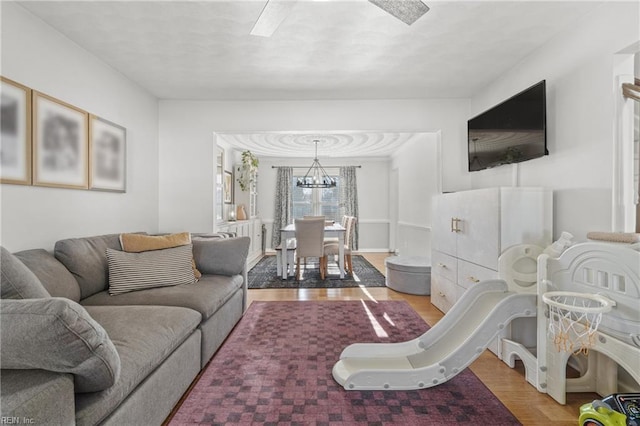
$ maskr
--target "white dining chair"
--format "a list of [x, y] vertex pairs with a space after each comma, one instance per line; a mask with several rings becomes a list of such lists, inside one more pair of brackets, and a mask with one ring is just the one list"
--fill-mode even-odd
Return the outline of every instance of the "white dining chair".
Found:
[[[333, 243], [338, 244], [339, 240], [339, 238], [337, 237], [325, 237], [324, 241], [326, 243], [324, 244]], [[342, 227], [346, 228], [346, 220], [348, 216], [344, 215], [343, 217], [342, 215], [341, 223]]]
[[304, 259], [304, 266], [306, 271], [306, 259], [309, 257], [317, 257], [319, 261], [320, 277], [324, 280], [325, 273], [324, 260], [324, 232], [325, 222], [324, 218], [315, 218], [311, 219], [295, 219], [296, 246], [296, 280], [300, 280], [300, 258]]
[[[345, 221], [344, 252], [345, 270], [353, 274], [352, 255], [353, 235], [357, 218], [352, 216], [345, 216], [346, 220]], [[327, 241], [325, 239], [324, 248], [324, 259], [322, 263], [325, 269], [325, 275], [328, 267], [328, 256], [339, 255], [339, 242]]]

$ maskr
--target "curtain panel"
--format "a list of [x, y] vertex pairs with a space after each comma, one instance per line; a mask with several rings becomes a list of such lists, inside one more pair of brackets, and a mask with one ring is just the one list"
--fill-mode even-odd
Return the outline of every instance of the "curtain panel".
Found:
[[[356, 175], [356, 166], [347, 166], [345, 167], [340, 167], [339, 172], [340, 198], [340, 206], [344, 213], [344, 215], [350, 216], [359, 217], [358, 210], [357, 182]], [[355, 228], [353, 232], [353, 244], [352, 246], [354, 250], [358, 250], [359, 232], [359, 220], [356, 220]]]
[[293, 167], [279, 167], [277, 172], [274, 217], [272, 233], [272, 247], [275, 248], [280, 244], [281, 240], [280, 229], [292, 222], [292, 191]]

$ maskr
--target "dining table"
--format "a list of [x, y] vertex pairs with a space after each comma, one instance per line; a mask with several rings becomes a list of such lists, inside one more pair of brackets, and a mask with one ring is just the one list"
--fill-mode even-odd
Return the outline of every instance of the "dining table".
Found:
[[[344, 279], [345, 275], [344, 254], [344, 241], [346, 229], [345, 227], [338, 223], [327, 223], [324, 228], [324, 236], [327, 238], [337, 237], [339, 242], [339, 250], [338, 263], [340, 274], [340, 279]], [[295, 224], [290, 224], [280, 229], [281, 237], [281, 241], [286, 248], [286, 242], [288, 239], [295, 238]], [[282, 271], [288, 271], [288, 256], [284, 255], [281, 257]], [[283, 272], [282, 279], [286, 281], [288, 274]]]

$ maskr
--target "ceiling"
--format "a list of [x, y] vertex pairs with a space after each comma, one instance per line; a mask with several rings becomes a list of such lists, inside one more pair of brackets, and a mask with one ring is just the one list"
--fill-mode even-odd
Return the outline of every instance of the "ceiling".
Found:
[[[468, 98], [489, 84], [553, 37], [599, 6], [603, 1], [461, 1], [423, 0], [431, 9], [410, 27], [366, 0], [298, 0], [271, 38], [249, 35], [265, 4], [265, 0], [145, 1], [21, 1], [23, 7], [160, 99], [254, 100], [389, 99], [424, 98]], [[336, 132], [322, 135], [330, 142], [334, 156], [348, 156], [360, 144], [382, 154], [384, 142], [394, 150], [408, 135]], [[292, 152], [301, 155], [302, 137], [284, 133], [275, 133], [261, 140], [249, 135], [237, 136], [250, 149], [282, 156]]]

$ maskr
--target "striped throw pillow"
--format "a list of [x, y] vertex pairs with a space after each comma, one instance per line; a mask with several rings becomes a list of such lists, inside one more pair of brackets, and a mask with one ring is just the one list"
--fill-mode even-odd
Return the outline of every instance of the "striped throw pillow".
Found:
[[106, 248], [109, 273], [109, 295], [115, 295], [140, 290], [159, 287], [163, 287], [194, 283], [196, 279], [192, 268], [192, 244], [172, 248], [136, 253], [125, 252]]

